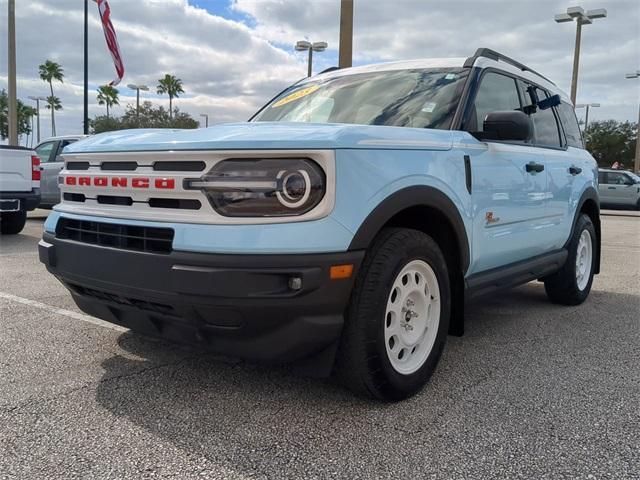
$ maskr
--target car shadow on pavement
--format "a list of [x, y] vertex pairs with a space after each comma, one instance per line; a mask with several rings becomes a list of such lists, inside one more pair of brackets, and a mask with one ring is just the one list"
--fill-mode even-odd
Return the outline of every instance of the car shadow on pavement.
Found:
[[[613, 304], [630, 300], [632, 296], [594, 291], [590, 300], [581, 307], [559, 307], [548, 302], [541, 284], [530, 284], [473, 305], [467, 316], [467, 334], [462, 337], [450, 337], [441, 362], [429, 385], [418, 396], [396, 404], [384, 404], [357, 397], [330, 381], [299, 377], [285, 367], [262, 366], [217, 356], [203, 351], [184, 349], [126, 332], [117, 341], [124, 352], [104, 360], [105, 374], [96, 391], [96, 400], [103, 408], [181, 449], [185, 454], [202, 456], [220, 467], [248, 476], [259, 473], [267, 478], [282, 477], [282, 467], [300, 468], [310, 477], [320, 474], [328, 464], [337, 472], [354, 468], [354, 459], [372, 457], [372, 449], [385, 452], [375, 474], [385, 477], [401, 464], [406, 468], [415, 462], [414, 471], [426, 471], [428, 458], [421, 454], [406, 456], [407, 442], [438, 442], [452, 434], [452, 425], [465, 418], [469, 409], [488, 408], [502, 395], [522, 401], [526, 385], [540, 383], [542, 388], [552, 388], [555, 395], [570, 395], [572, 390], [556, 391], [548, 383], [571, 381], [571, 374], [590, 378], [598, 373], [591, 371], [591, 359], [582, 359], [578, 354], [607, 331], [596, 305], [603, 303], [605, 311]], [[531, 416], [530, 408], [523, 408], [507, 420], [518, 423]], [[500, 424], [483, 427], [501, 429]]]

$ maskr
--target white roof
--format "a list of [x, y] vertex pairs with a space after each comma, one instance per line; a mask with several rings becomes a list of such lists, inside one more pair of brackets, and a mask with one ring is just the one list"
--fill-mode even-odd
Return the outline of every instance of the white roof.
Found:
[[[432, 59], [419, 59], [384, 63], [374, 64], [354, 67], [336, 70], [310, 77], [301, 81], [300, 84], [319, 79], [323, 79], [335, 78], [347, 75], [375, 72], [416, 69], [427, 68], [462, 68], [467, 58], [434, 58]], [[504, 61], [496, 60], [484, 57], [478, 57], [474, 63], [474, 67], [483, 68], [487, 68], [492, 67], [503, 71], [508, 72], [535, 83], [545, 88], [554, 94], [559, 94], [562, 100], [571, 103], [568, 95], [554, 84], [537, 74], [526, 70], [525, 71]]]

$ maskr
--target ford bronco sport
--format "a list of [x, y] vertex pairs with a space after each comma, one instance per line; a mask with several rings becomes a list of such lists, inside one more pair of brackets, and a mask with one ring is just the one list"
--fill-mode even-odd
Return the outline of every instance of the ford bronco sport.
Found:
[[300, 81], [269, 102], [248, 123], [228, 124], [197, 130], [130, 130], [98, 135], [66, 147], [60, 181], [63, 200], [49, 217], [39, 247], [41, 261], [68, 289], [82, 311], [133, 330], [185, 342], [201, 342], [217, 352], [255, 360], [292, 363], [304, 371], [318, 375], [334, 374], [355, 391], [389, 401], [410, 397], [426, 383], [437, 365], [448, 333], [462, 335], [465, 302], [478, 296], [539, 279], [552, 302], [574, 306], [586, 300], [600, 262], [600, 227], [596, 161], [585, 151], [572, 105], [555, 84], [529, 68], [492, 50], [480, 49], [471, 58], [422, 60], [334, 70]]

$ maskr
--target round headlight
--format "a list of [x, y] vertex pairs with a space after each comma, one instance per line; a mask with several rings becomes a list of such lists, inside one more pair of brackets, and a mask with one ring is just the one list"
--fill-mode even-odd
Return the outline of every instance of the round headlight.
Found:
[[304, 204], [308, 199], [311, 191], [311, 181], [308, 173], [302, 169], [295, 171], [282, 171], [278, 173], [277, 178], [280, 188], [276, 192], [276, 196], [279, 202], [284, 206], [288, 208], [297, 208]]

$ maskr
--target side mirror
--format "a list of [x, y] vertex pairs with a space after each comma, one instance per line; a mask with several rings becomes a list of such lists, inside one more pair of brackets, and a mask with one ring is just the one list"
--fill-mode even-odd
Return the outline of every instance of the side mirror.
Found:
[[483, 132], [473, 132], [472, 135], [480, 140], [517, 141], [527, 141], [532, 137], [533, 131], [533, 127], [532, 122], [529, 116], [522, 112], [517, 110], [499, 111], [488, 113], [483, 121]]

